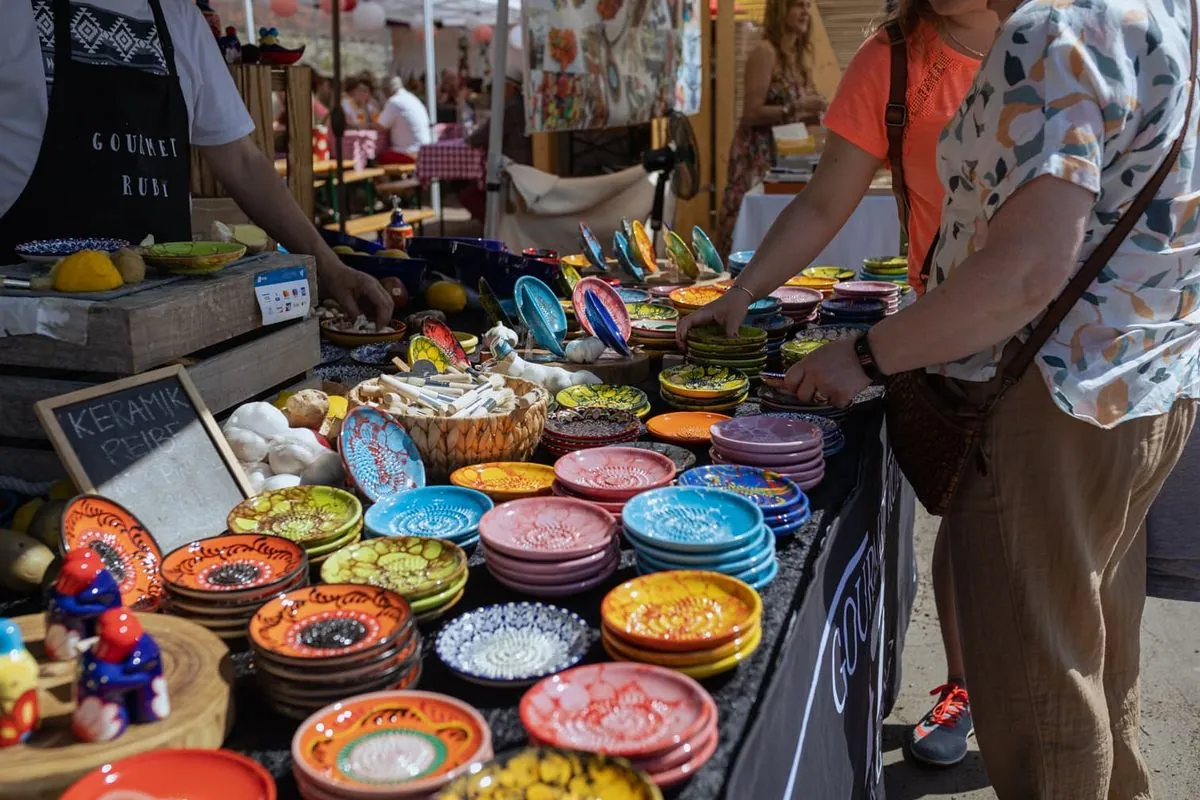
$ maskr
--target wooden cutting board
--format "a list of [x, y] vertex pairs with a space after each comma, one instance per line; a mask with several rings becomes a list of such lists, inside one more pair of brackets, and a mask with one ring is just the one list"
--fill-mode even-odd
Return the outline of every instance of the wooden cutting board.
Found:
[[140, 623], [156, 640], [163, 655], [172, 711], [168, 719], [148, 724], [132, 724], [121, 737], [106, 743], [83, 743], [75, 741], [69, 728], [74, 704], [76, 662], [50, 662], [44, 655], [44, 614], [15, 617], [30, 652], [40, 662], [39, 693], [40, 726], [28, 743], [0, 749], [0, 798], [7, 800], [54, 800], [79, 777], [103, 764], [150, 750], [165, 748], [219, 748], [233, 722], [231, 687], [234, 673], [225, 644], [209, 630], [181, 618], [158, 614], [137, 614]]

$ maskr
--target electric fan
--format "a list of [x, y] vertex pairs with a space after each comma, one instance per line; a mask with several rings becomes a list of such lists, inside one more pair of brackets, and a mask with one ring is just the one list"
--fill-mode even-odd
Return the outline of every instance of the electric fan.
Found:
[[698, 192], [698, 159], [696, 138], [689, 121], [685, 115], [672, 111], [667, 119], [667, 142], [663, 147], [645, 151], [642, 158], [642, 165], [649, 173], [657, 173], [657, 177], [651, 217], [652, 240], [656, 253], [663, 223], [665, 192], [668, 179], [678, 200], [691, 200]]

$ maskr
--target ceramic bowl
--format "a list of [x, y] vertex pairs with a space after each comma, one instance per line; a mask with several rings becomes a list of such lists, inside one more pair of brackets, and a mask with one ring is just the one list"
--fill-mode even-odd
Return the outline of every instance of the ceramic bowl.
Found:
[[550, 562], [522, 560], [485, 547], [483, 551], [489, 566], [496, 565], [509, 574], [521, 576], [527, 580], [549, 582], [565, 574], [586, 576], [600, 571], [600, 565], [605, 563], [615, 554], [620, 554], [620, 542], [615, 536], [609, 547], [579, 558]]
[[674, 463], [667, 457], [653, 452], [634, 448], [603, 447], [579, 451], [561, 458], [555, 463], [555, 477], [573, 492], [603, 500], [625, 500], [642, 491], [666, 485], [675, 477]]
[[727, 337], [724, 328], [709, 324], [688, 330], [688, 339], [689, 343], [725, 345], [749, 345], [766, 343], [766, 332], [761, 329], [750, 326], [740, 326], [736, 337], [731, 338]]
[[365, 404], [351, 410], [343, 422], [339, 436], [341, 456], [348, 474], [362, 493], [373, 502], [394, 497], [405, 491], [425, 486], [426, 479], [425, 469], [419, 450], [404, 428], [391, 417]]
[[696, 464], [696, 456], [692, 451], [680, 446], [658, 442], [629, 442], [621, 446], [648, 449], [666, 456], [672, 460], [678, 472], [688, 469]]
[[[553, 334], [560, 338], [566, 329], [566, 317], [557, 297], [547, 284], [532, 276], [526, 275], [518, 278], [514, 286], [514, 294], [518, 307], [522, 312], [533, 309]], [[525, 319], [525, 324], [529, 327], [529, 321]]]
[[249, 535], [226, 534], [193, 542], [168, 554], [162, 561], [161, 572], [164, 581], [171, 591], [202, 599], [241, 598], [248, 596], [266, 596], [296, 580], [308, 568], [306, 553], [300, 546], [281, 537]]
[[636, 548], [636, 556], [639, 564], [647, 565], [656, 570], [702, 569], [732, 575], [744, 580], [742, 573], [765, 566], [775, 559], [775, 537], [771, 528], [763, 526], [758, 549], [746, 556], [736, 559], [727, 559], [715, 558], [702, 565], [697, 565], [677, 562], [670, 551], [663, 551], [640, 547]]
[[740, 394], [748, 389], [749, 381], [745, 374], [725, 366], [704, 366], [692, 364], [685, 364], [662, 370], [658, 376], [659, 382], [663, 389], [677, 396], [706, 400], [726, 398]]
[[92, 250], [109, 253], [131, 246], [130, 242], [124, 239], [112, 238], [60, 238], [56, 239], [45, 239], [26, 242], [16, 246], [15, 253], [29, 263], [55, 263], [60, 259], [83, 250]]
[[814, 278], [833, 279], [840, 281], [845, 281], [852, 280], [856, 277], [854, 271], [838, 266], [811, 266], [802, 270], [801, 275]]
[[364, 518], [365, 527], [374, 535], [391, 537], [400, 536], [432, 537], [456, 540], [476, 531], [483, 515], [494, 507], [493, 501], [482, 492], [457, 486], [433, 486], [412, 490], [391, 499], [377, 503], [368, 510]]
[[672, 230], [667, 230], [665, 240], [668, 258], [672, 266], [681, 274], [694, 278], [699, 275], [699, 265], [691, 250], [678, 233]]
[[615, 533], [616, 517], [582, 500], [558, 497], [536, 497], [511, 501], [498, 506], [484, 515], [480, 523], [481, 540], [488, 547], [513, 557], [537, 561], [562, 561], [585, 556], [608, 547]]
[[631, 323], [631, 338], [635, 333], [633, 322], [647, 320], [676, 320], [680, 317], [678, 310], [672, 307], [648, 301], [636, 302], [627, 301], [626, 306]]
[[574, 666], [587, 654], [591, 644], [590, 627], [577, 614], [558, 607], [539, 603], [520, 602], [486, 606], [459, 616], [444, 626], [437, 638], [435, 648], [438, 656], [447, 667], [466, 680], [487, 685], [516, 686], [529, 684]]
[[445, 594], [444, 601], [461, 588], [467, 573], [467, 555], [461, 548], [449, 541], [418, 536], [399, 536], [369, 540], [337, 551], [321, 565], [321, 578], [328, 583], [364, 584], [389, 589], [403, 596], [410, 604], [414, 613], [419, 613], [439, 603], [418, 607], [421, 600]]
[[597, 774], [604, 777], [604, 800], [662, 800], [662, 793], [646, 774], [638, 770], [624, 759], [591, 753], [569, 751], [537, 746], [505, 754], [493, 761], [472, 767], [466, 776], [460, 778], [438, 796], [438, 800], [482, 800], [495, 797], [494, 787], [503, 786], [516, 797], [532, 797], [530, 790], [544, 792], [549, 797], [569, 797], [576, 793], [577, 786], [593, 786]]
[[695, 468], [679, 476], [678, 483], [682, 486], [704, 486], [728, 490], [745, 497], [763, 509], [764, 515], [775, 509], [790, 507], [805, 499], [804, 494], [795, 483], [775, 473], [753, 467], [708, 465]]
[[588, 277], [580, 280], [575, 286], [572, 292], [572, 303], [581, 325], [589, 335], [597, 335], [586, 312], [585, 298], [588, 292], [594, 294], [613, 320], [622, 339], [628, 340], [630, 333], [630, 317], [624, 301], [615, 288], [600, 278]]
[[95, 495], [80, 495], [69, 501], [63, 513], [61, 528], [61, 539], [64, 552], [76, 549], [89, 549], [96, 553], [117, 581], [123, 605], [136, 611], [154, 611], [163, 601], [165, 594], [160, 568], [162, 556], [159, 546], [151, 534], [130, 511], [114, 501]]
[[362, 506], [356, 497], [348, 492], [331, 487], [315, 485], [303, 485], [263, 493], [247, 499], [233, 508], [227, 517], [227, 528], [232, 533], [248, 533], [281, 536], [307, 548], [336, 539], [362, 522]]
[[631, 224], [631, 230], [632, 236], [630, 240], [633, 252], [636, 256], [642, 268], [649, 273], [658, 273], [657, 259], [653, 243], [641, 220], [634, 220]]
[[452, 364], [460, 369], [465, 369], [469, 363], [464, 347], [460, 342], [456, 334], [444, 322], [432, 317], [426, 317], [422, 322], [421, 332], [423, 336], [432, 341]]
[[[571, 490], [556, 480], [552, 485], [552, 493], [556, 496], [580, 499], [592, 504], [608, 512], [618, 519], [624, 508], [626, 500], [616, 500], [608, 501], [582, 495]], [[569, 452], [563, 455], [570, 455]]]
[[634, 248], [627, 236], [622, 231], [614, 231], [613, 248], [620, 266], [624, 271], [638, 281], [644, 280], [645, 273], [639, 262], [639, 258], [634, 252]]
[[615, 571], [619, 562], [618, 558], [597, 575], [585, 579], [549, 582], [532, 582], [527, 577], [523, 580], [510, 577], [504, 573], [494, 569], [490, 569], [493, 578], [499, 583], [512, 591], [521, 595], [538, 598], [552, 599], [574, 597], [595, 589], [606, 583]]
[[579, 384], [565, 388], [557, 393], [556, 398], [560, 405], [566, 408], [607, 408], [628, 411], [636, 414], [649, 407], [649, 401], [644, 391], [631, 386], [596, 384]]
[[723, 296], [727, 289], [714, 285], [682, 287], [672, 290], [669, 296], [671, 303], [680, 310], [694, 310], [713, 302]]
[[249, 626], [249, 640], [257, 651], [264, 651], [282, 662], [304, 665], [312, 663], [330, 663], [332, 659], [355, 659], [383, 651], [400, 636], [410, 630], [412, 614], [408, 603], [401, 595], [387, 589], [353, 584], [336, 584], [309, 587], [289, 592], [271, 600], [258, 609]]
[[737, 464], [773, 470], [785, 469], [820, 458], [823, 452], [823, 446], [817, 445], [800, 450], [777, 454], [754, 453], [751, 448], [734, 448], [726, 446], [714, 446], [710, 451], [710, 455], [714, 460], [724, 464]]
[[616, 633], [602, 624], [601, 636], [606, 648], [615, 641], [622, 653], [622, 660], [639, 661], [674, 668], [699, 666], [721, 661], [746, 647], [754, 636], [761, 632], [761, 627], [756, 625], [745, 631], [742, 635], [719, 646], [688, 651], [667, 652], [640, 648], [618, 637]]
[[[619, 566], [620, 558], [619, 548], [611, 547], [602, 552], [605, 557], [593, 564], [568, 569], [562, 568], [554, 575], [532, 573], [525, 569], [525, 565], [538, 562], [521, 562], [515, 559], [501, 560], [496, 553], [489, 554], [488, 569], [497, 580], [521, 587], [528, 587], [531, 595], [558, 596], [585, 590], [604, 580]], [[546, 593], [546, 589], [555, 590], [563, 589], [569, 591]]]
[[628, 581], [609, 592], [603, 600], [601, 611], [603, 622], [622, 640], [650, 650], [684, 651], [715, 647], [736, 638], [760, 622], [763, 605], [757, 591], [738, 579], [717, 572], [705, 571], [677, 570], [651, 574]]
[[86, 774], [74, 783], [61, 795], [60, 800], [92, 800], [96, 798], [139, 797], [187, 797], [193, 800], [275, 800], [277, 794], [274, 779], [259, 763], [248, 757], [225, 749], [204, 749], [165, 748], [150, 751], [113, 761]]
[[554, 478], [553, 468], [547, 465], [521, 462], [489, 462], [460, 468], [448, 476], [452, 484], [484, 493], [497, 502], [548, 493]]
[[651, 299], [650, 293], [646, 290], [626, 287], [614, 287], [617, 294], [626, 306], [637, 303], [649, 303]]
[[728, 415], [705, 412], [672, 412], [650, 418], [647, 422], [647, 429], [653, 436], [672, 442], [691, 444], [703, 444], [711, 441], [710, 426], [716, 423], [730, 419]]
[[711, 429], [712, 439], [715, 446], [731, 448], [738, 451], [760, 452], [766, 454], [796, 452], [821, 447], [822, 433], [820, 428], [806, 421], [759, 415], [761, 416], [740, 417], [716, 424]]
[[711, 272], [721, 274], [724, 270], [724, 265], [718, 252], [711, 240], [702, 228], [698, 225], [693, 227], [692, 234], [692, 243], [697, 254]]
[[649, 544], [671, 550], [708, 551], [732, 549], [753, 539], [762, 523], [762, 511], [752, 502], [736, 494], [719, 489], [690, 487], [665, 487], [644, 492], [630, 499], [622, 512], [622, 520], [629, 535], [642, 539]]
[[548, 415], [543, 432], [543, 439], [557, 439], [575, 442], [594, 442], [601, 443], [640, 434], [641, 425], [634, 413], [628, 410], [597, 407], [560, 409]]
[[[735, 668], [756, 651], [760, 644], [762, 635], [761, 628], [756, 628], [745, 637], [746, 643], [741, 649], [719, 661], [693, 666], [672, 668], [683, 674], [696, 680], [704, 680], [729, 671]], [[629, 658], [618, 649], [622, 643], [619, 638], [609, 637], [604, 643], [605, 648], [614, 658], [623, 659]], [[661, 785], [670, 785], [670, 781]]]

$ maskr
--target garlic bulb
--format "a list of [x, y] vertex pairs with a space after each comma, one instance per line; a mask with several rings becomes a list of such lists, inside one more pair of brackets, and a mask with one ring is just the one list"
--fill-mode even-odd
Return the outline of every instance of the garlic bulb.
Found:
[[515, 347], [518, 343], [519, 339], [518, 334], [514, 331], [501, 323], [499, 323], [483, 334], [483, 342], [486, 346], [491, 347], [497, 342], [504, 341]]
[[568, 361], [572, 363], [587, 364], [595, 362], [606, 349], [606, 345], [599, 339], [595, 337], [588, 337], [567, 343], [565, 350], [565, 354]]
[[222, 431], [235, 456], [239, 462], [252, 464], [263, 461], [267, 456], [269, 445], [265, 438], [252, 431], [236, 427], [228, 426]]
[[309, 464], [313, 463], [319, 455], [319, 451], [288, 441], [278, 440], [272, 444], [268, 456], [268, 462], [271, 468], [276, 474], [283, 473], [299, 476]]
[[262, 491], [271, 491], [279, 489], [288, 488], [300, 485], [301, 480], [298, 475], [286, 474], [278, 474], [267, 479], [263, 484]]
[[252, 402], [244, 405], [235, 410], [226, 423], [226, 428], [241, 428], [252, 432], [268, 440], [284, 434], [289, 430], [288, 419], [282, 411], [269, 403], [261, 402]]

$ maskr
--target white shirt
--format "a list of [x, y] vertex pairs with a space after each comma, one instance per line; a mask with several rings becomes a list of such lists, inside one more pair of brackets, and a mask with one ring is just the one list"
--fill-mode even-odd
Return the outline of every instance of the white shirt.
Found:
[[[43, 42], [53, 45], [53, 30], [39, 36], [37, 18], [52, 19], [49, 0], [0, 0], [0, 143], [0, 215], [6, 213], [23, 191], [36, 163], [48, 117], [48, 91]], [[189, 115], [192, 145], [217, 146], [242, 138], [254, 130], [254, 125], [238, 93], [207, 22], [191, 0], [160, 0], [175, 50], [175, 63]], [[153, 29], [153, 15], [147, 0], [72, 0], [71, 7], [78, 21], [73, 31], [73, 51], [77, 59], [81, 53], [91, 63], [120, 63], [166, 74], [161, 51], [148, 35]]]
[[388, 99], [378, 119], [380, 125], [390, 129], [390, 149], [415, 156], [421, 145], [432, 143], [432, 134], [430, 118], [426, 106], [413, 94], [404, 88]]

